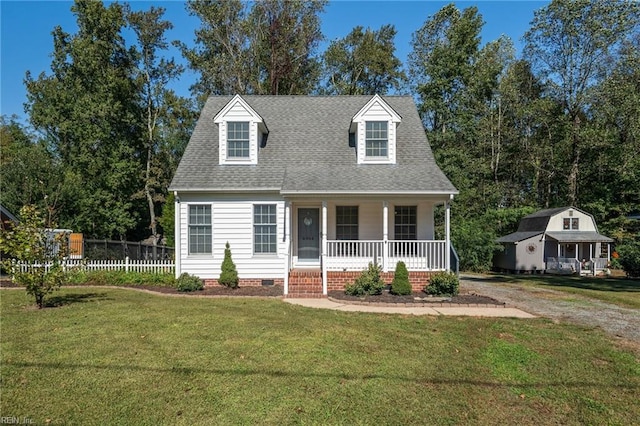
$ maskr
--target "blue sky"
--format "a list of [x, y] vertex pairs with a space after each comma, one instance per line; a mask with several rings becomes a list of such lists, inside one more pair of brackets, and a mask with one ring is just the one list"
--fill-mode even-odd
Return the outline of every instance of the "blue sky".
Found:
[[[16, 1], [0, 0], [0, 114], [10, 116], [15, 114], [23, 121], [26, 117], [23, 105], [26, 101], [26, 92], [23, 80], [28, 69], [35, 78], [42, 72], [50, 73], [51, 54], [53, 47], [51, 32], [57, 24], [65, 31], [72, 34], [77, 30], [75, 19], [70, 10], [72, 1]], [[376, 29], [385, 24], [394, 24], [398, 33], [396, 37], [396, 55], [405, 63], [410, 50], [412, 34], [422, 26], [426, 20], [451, 1], [334, 1], [330, 2], [322, 16], [322, 29], [327, 43], [331, 40], [344, 37], [357, 25]], [[521, 38], [529, 27], [534, 11], [546, 5], [547, 1], [455, 1], [456, 6], [461, 9], [476, 5], [485, 22], [482, 34], [483, 43], [494, 40], [504, 34], [510, 36], [519, 52], [522, 46]], [[161, 6], [167, 9], [165, 17], [174, 24], [174, 28], [167, 36], [168, 40], [178, 40], [192, 45], [194, 38], [194, 31], [199, 25], [198, 19], [188, 15], [182, 1], [134, 1], [129, 2], [135, 10], [146, 10], [152, 5]], [[195, 74], [187, 72], [172, 86], [180, 95], [189, 96], [189, 88], [196, 78]], [[172, 49], [171, 53], [178, 61], [183, 61], [178, 51]]]

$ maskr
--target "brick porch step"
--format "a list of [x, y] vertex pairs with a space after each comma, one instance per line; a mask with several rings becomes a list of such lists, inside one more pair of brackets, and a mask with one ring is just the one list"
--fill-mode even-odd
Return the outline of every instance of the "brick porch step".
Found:
[[322, 293], [322, 280], [321, 271], [317, 270], [292, 270], [289, 275], [289, 285], [287, 298], [321, 298], [325, 296]]

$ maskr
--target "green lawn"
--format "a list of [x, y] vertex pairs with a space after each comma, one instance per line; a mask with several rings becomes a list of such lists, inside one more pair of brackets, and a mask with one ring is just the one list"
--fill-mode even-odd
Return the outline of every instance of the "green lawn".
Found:
[[619, 348], [599, 330], [556, 324], [543, 319], [532, 320], [397, 316], [306, 309], [276, 300], [163, 297], [124, 289], [78, 288], [60, 290], [52, 300], [54, 307], [37, 311], [22, 290], [1, 290], [1, 415], [32, 419], [35, 424], [130, 425], [195, 424], [631, 424], [640, 418], [640, 363], [636, 354]]
[[558, 290], [563, 292], [585, 296], [626, 307], [640, 309], [640, 280], [634, 280], [617, 277], [606, 278], [600, 277], [559, 276], [547, 275], [506, 275], [492, 274], [488, 279], [495, 282], [531, 286], [538, 286]]

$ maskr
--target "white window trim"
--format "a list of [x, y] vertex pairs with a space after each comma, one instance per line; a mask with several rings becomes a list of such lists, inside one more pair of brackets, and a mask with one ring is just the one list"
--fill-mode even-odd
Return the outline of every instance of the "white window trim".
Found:
[[[227, 161], [250, 161], [251, 157], [251, 135], [252, 125], [251, 121], [230, 121], [225, 121], [226, 127], [226, 157]], [[229, 135], [229, 126], [231, 123], [236, 124], [246, 124], [248, 137], [247, 139], [233, 139], [234, 142], [248, 142], [248, 149], [247, 156], [233, 156], [229, 155], [229, 151], [230, 147], [229, 144], [230, 140]]]
[[[206, 258], [208, 259], [213, 257], [214, 249], [214, 208], [213, 203], [193, 202], [195, 203], [186, 203], [186, 216], [187, 232], [186, 230], [187, 238], [187, 248], [186, 246], [187, 257], [196, 259], [199, 258]], [[211, 253], [191, 253], [191, 246], [190, 242], [191, 238], [190, 227], [191, 226], [190, 219], [190, 206], [210, 206], [211, 212]]]
[[[266, 202], [264, 203], [256, 203], [252, 204], [252, 237], [251, 241], [252, 245], [252, 253], [254, 257], [262, 257], [260, 258], [268, 257], [273, 258], [278, 256], [278, 204], [271, 202]], [[269, 226], [275, 226], [275, 251], [266, 253], [264, 252], [255, 252], [255, 235], [256, 237], [255, 229], [256, 225], [255, 220], [255, 210], [256, 206], [264, 206], [269, 205], [274, 206], [275, 210], [275, 220], [274, 225]]]

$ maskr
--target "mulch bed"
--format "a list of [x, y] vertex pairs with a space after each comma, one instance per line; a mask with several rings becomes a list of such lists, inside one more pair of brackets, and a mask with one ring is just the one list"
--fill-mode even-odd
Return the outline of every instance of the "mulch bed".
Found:
[[449, 304], [456, 305], [493, 305], [504, 306], [504, 303], [492, 298], [471, 293], [467, 294], [460, 294], [456, 296], [444, 298], [438, 297], [431, 297], [423, 292], [415, 292], [410, 295], [402, 296], [390, 294], [388, 290], [384, 290], [382, 294], [373, 296], [369, 295], [365, 296], [353, 296], [347, 295], [342, 291], [332, 291], [328, 292], [329, 298], [352, 303], [377, 304], [405, 304], [422, 305], [435, 304], [444, 305]]

